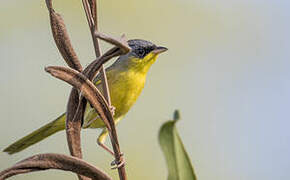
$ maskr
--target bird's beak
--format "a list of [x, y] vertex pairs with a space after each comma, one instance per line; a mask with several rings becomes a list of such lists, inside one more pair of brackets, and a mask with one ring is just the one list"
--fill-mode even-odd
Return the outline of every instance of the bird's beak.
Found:
[[157, 54], [158, 54], [162, 53], [168, 50], [168, 48], [159, 46], [160, 47], [156, 47], [152, 52], [152, 53]]

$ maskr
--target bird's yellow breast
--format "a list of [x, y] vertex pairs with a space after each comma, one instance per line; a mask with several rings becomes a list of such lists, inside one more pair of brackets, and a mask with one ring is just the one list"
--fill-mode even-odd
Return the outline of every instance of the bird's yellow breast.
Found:
[[[144, 87], [145, 82], [146, 78], [146, 73], [144, 72], [134, 70], [129, 68], [129, 70], [123, 71], [117, 68], [107, 71], [107, 77], [110, 90], [111, 100], [112, 104], [115, 108], [115, 113], [114, 117], [115, 121], [119, 121], [129, 110], [136, 101], [141, 92]], [[86, 111], [84, 119], [84, 125], [88, 124], [88, 128], [98, 128], [105, 127], [101, 119], [97, 118], [97, 114], [93, 108], [87, 105]], [[98, 89], [102, 90], [101, 84], [100, 81], [96, 83]]]

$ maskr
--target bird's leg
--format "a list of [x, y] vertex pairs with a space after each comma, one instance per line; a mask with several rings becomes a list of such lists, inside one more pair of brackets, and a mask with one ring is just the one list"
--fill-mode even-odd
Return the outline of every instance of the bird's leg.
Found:
[[82, 126], [84, 127], [82, 128], [87, 128], [88, 127], [95, 121], [100, 117], [99, 116], [95, 117], [95, 118], [90, 120]]
[[[109, 132], [108, 132], [107, 128], [104, 128], [100, 135], [99, 136], [97, 140], [98, 145], [102, 147], [104, 150], [108, 152], [115, 157], [115, 153], [108, 147], [104, 144], [104, 143]], [[125, 161], [123, 161], [117, 162], [115, 159], [111, 164], [111, 166], [116, 166], [111, 169], [115, 169], [121, 167], [123, 164], [124, 166]], [[121, 153], [121, 156], [123, 156], [123, 153]]]
[[[90, 120], [85, 124], [84, 123], [84, 128], [85, 128], [89, 127], [92, 123], [98, 119], [99, 119], [99, 116], [96, 116], [96, 117]], [[110, 110], [113, 116], [114, 116], [115, 112], [115, 108], [116, 109], [114, 106], [110, 106]], [[95, 111], [94, 112], [95, 114]]]
[[98, 145], [101, 146], [101, 147], [112, 155], [114, 156], [114, 152], [108, 147], [104, 144], [104, 143], [106, 139], [106, 136], [107, 138], [109, 132], [108, 132], [107, 128], [104, 128], [100, 135], [99, 136], [97, 140]]

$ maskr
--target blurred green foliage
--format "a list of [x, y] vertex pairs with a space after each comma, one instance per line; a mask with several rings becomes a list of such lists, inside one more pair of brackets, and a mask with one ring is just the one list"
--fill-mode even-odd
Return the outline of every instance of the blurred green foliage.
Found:
[[166, 159], [168, 170], [168, 180], [196, 180], [196, 177], [189, 157], [185, 149], [181, 139], [178, 133], [177, 129], [175, 125], [178, 120], [180, 119], [179, 111], [175, 110], [174, 116], [173, 120], [166, 122], [161, 126], [159, 134], [159, 140], [161, 147], [162, 150]]

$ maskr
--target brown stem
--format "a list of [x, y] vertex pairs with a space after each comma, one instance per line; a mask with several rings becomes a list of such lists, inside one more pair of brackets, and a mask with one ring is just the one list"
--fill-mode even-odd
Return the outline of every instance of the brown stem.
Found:
[[[72, 69], [61, 67], [52, 66], [50, 67], [45, 68], [45, 70], [55, 77], [67, 82], [79, 90], [82, 94], [91, 104], [96, 110], [99, 115], [104, 122], [110, 133], [109, 133], [115, 156], [117, 162], [121, 162], [124, 161], [123, 157], [122, 157], [120, 149], [117, 135], [114, 121], [109, 107], [106, 101], [99, 91], [91, 81], [81, 73], [78, 72]], [[125, 180], [127, 179], [124, 165], [123, 165], [118, 168], [118, 169], [120, 180]]]
[[[87, 102], [85, 98], [80, 98], [83, 96], [79, 96], [77, 89], [73, 88], [72, 89], [68, 103], [67, 110], [66, 131], [68, 144], [71, 154], [72, 155], [79, 158], [82, 158], [80, 133], [84, 110]], [[122, 52], [120, 48], [114, 47], [108, 51], [103, 55], [99, 58], [91, 63], [82, 73], [86, 76], [91, 80], [95, 77], [97, 73], [100, 69], [104, 63], [105, 63], [112, 58], [118, 56], [122, 54]], [[84, 180], [87, 177], [78, 177]]]
[[[100, 56], [101, 52], [98, 40], [99, 39], [95, 38], [95, 31], [98, 31], [97, 26], [98, 25], [94, 23], [97, 22], [97, 9], [95, 9], [96, 11], [96, 15], [94, 20], [92, 13], [93, 8], [90, 7], [90, 4], [88, 0], [82, 0], [84, 9], [86, 14], [86, 15], [90, 30], [92, 39], [93, 41], [95, 52], [97, 58]], [[101, 71], [101, 76], [103, 91], [105, 97], [109, 105], [110, 107], [111, 105], [110, 96], [108, 84], [107, 80], [104, 66], [102, 66]], [[91, 5], [96, 4], [97, 4], [97, 1], [95, 0], [91, 0], [94, 1]]]
[[56, 66], [50, 66], [45, 68], [46, 72], [50, 73], [53, 76], [66, 82], [70, 84], [80, 91], [83, 96], [90, 102], [92, 106], [94, 106], [96, 110], [99, 115], [104, 121], [105, 125], [107, 126], [110, 131], [112, 129], [111, 128], [106, 115], [110, 115], [110, 110], [108, 105], [105, 99], [100, 92], [92, 82], [85, 76], [81, 73], [80, 73], [75, 70], [69, 68]]
[[[111, 141], [114, 150], [115, 156], [115, 160], [118, 162], [123, 161], [121, 154], [117, 135], [114, 121], [113, 116], [111, 110], [111, 106], [110, 93], [106, 76], [106, 73], [103, 65], [102, 64], [101, 72], [101, 76], [103, 91], [107, 101], [109, 113], [108, 113], [106, 118], [108, 118], [109, 124], [107, 127], [108, 128]], [[98, 35], [97, 20], [97, 9], [96, 9], [96, 13], [95, 20], [91, 12], [94, 8], [95, 7], [90, 7], [90, 5], [87, 0], [82, 0], [83, 4], [85, 10], [88, 23], [90, 27], [92, 39], [94, 43], [96, 57], [98, 58], [100, 55], [100, 50], [97, 35]], [[125, 180], [127, 179], [125, 169], [123, 164], [122, 166], [118, 168], [118, 169], [120, 180]], [[90, 4], [95, 4], [97, 8], [97, 0], [91, 0], [95, 2]], [[104, 122], [107, 120], [101, 117], [104, 121]], [[122, 50], [122, 46], [117, 45], [121, 48]], [[108, 37], [107, 37], [103, 39], [108, 39]], [[87, 100], [89, 100], [88, 97]]]
[[[67, 107], [67, 114], [66, 129], [68, 145], [70, 150], [71, 154], [72, 155], [79, 158], [82, 158], [81, 145], [80, 133], [85, 107], [87, 102], [85, 98], [82, 98], [79, 94], [76, 88], [72, 88]], [[112, 53], [107, 53], [99, 59], [92, 62], [82, 73], [86, 75], [91, 80], [92, 80], [103, 64], [109, 60], [111, 58], [120, 54], [120, 50], [117, 49], [119, 48], [113, 48], [107, 52], [111, 52]]]
[[[61, 54], [66, 62], [72, 69], [60, 67], [49, 67], [45, 70], [54, 76], [67, 82], [74, 86], [71, 92], [67, 108], [66, 130], [67, 134], [67, 139], [69, 147], [72, 157], [56, 154], [42, 154], [33, 156], [18, 163], [10, 168], [0, 172], [0, 180], [3, 180], [12, 176], [20, 174], [51, 169], [60, 169], [77, 173], [80, 180], [96, 179], [101, 180], [111, 180], [111, 178], [100, 170], [93, 166], [81, 160], [82, 156], [80, 133], [83, 117], [87, 100], [91, 103], [98, 113], [108, 129], [114, 151], [115, 157], [117, 162], [123, 161], [121, 154], [114, 122], [110, 106], [111, 105], [105, 70], [103, 64], [113, 57], [130, 52], [130, 48], [122, 35], [121, 41], [97, 32], [97, 4], [96, 0], [83, 0], [83, 4], [85, 9], [93, 40], [97, 59], [93, 62], [82, 72], [82, 67], [78, 58], [72, 46], [63, 20], [59, 14], [54, 11], [51, 0], [46, 0], [46, 4], [49, 11], [51, 24], [52, 33], [56, 44]], [[91, 81], [97, 74], [101, 67], [101, 72], [104, 92], [106, 100]], [[100, 57], [100, 48], [97, 37], [116, 46]], [[118, 168], [120, 180], [127, 180], [124, 165]], [[82, 98], [83, 95], [86, 99]]]
[[[71, 92], [67, 107], [66, 120], [66, 130], [68, 146], [70, 151], [71, 155], [82, 159], [81, 141], [80, 134], [82, 122], [86, 102], [85, 98], [83, 103], [79, 102], [79, 93], [74, 87]], [[53, 36], [56, 44], [61, 54], [68, 65], [70, 67], [80, 72], [82, 71], [82, 67], [73, 48], [68, 35], [64, 22], [60, 15], [55, 12], [52, 6], [52, 0], [46, 0], [47, 7], [49, 11], [50, 15], [51, 27]], [[80, 180], [88, 180], [89, 178], [79, 175], [78, 176]]]
[[[80, 134], [83, 116], [85, 108], [86, 103], [79, 101], [79, 94], [77, 89], [73, 88], [71, 91], [67, 107], [66, 120], [66, 126], [67, 140], [69, 148], [71, 155], [80, 158], [82, 158], [81, 144]], [[86, 100], [81, 100], [84, 101]]]
[[4, 180], [12, 176], [36, 171], [40, 171], [52, 169], [57, 169], [61, 170], [70, 171], [90, 178], [94, 180], [112, 180], [112, 178], [110, 177], [105, 173], [101, 170], [97, 168], [78, 158], [73, 157], [59, 154], [54, 154], [50, 153], [52, 154], [41, 154], [30, 157], [17, 163], [13, 166], [1, 172], [0, 173], [0, 180]]
[[96, 0], [88, 0], [88, 2], [90, 6], [91, 12], [94, 22], [94, 23], [96, 27], [96, 29], [98, 29], [97, 24], [98, 26], [98, 22], [96, 21], [98, 21], [97, 12], [97, 5]]
[[[96, 0], [82, 0], [87, 19], [89, 25], [97, 59], [99, 60], [94, 62], [82, 73], [86, 76], [91, 80], [95, 77], [100, 67], [101, 67], [101, 76], [104, 93], [106, 99], [103, 98], [99, 92], [99, 99], [94, 99], [97, 100], [99, 109], [96, 109], [105, 123], [109, 131], [110, 136], [112, 144], [115, 154], [117, 163], [122, 160], [117, 135], [113, 118], [110, 106], [111, 106], [110, 96], [109, 91], [108, 84], [105, 71], [103, 64], [105, 62], [111, 58], [118, 55], [124, 54], [130, 51], [130, 48], [125, 40], [124, 36], [122, 36], [121, 40], [117, 40], [106, 35], [98, 32], [97, 23], [97, 4]], [[67, 138], [69, 146], [70, 151], [73, 156], [82, 157], [81, 150], [80, 142], [80, 138], [81, 122], [83, 118], [86, 100], [82, 98], [79, 94], [76, 89], [73, 88], [71, 92], [70, 99], [68, 103], [67, 110], [67, 118], [66, 122]], [[119, 50], [112, 48], [112, 54], [108, 54], [102, 58], [98, 58], [100, 55], [100, 49], [98, 39], [99, 38], [119, 47]], [[70, 54], [68, 50], [73, 50], [72, 48], [68, 49], [64, 49], [59, 45], [60, 43], [56, 41], [61, 53], [65, 55]], [[125, 170], [123, 165], [119, 170], [120, 179], [126, 179], [126, 175]], [[46, 0], [47, 4], [50, 14], [53, 14], [54, 10], [52, 9], [51, 0]], [[78, 71], [82, 70], [76, 66], [69, 63], [70, 61], [66, 62], [70, 65], [69, 66]], [[106, 108], [102, 110], [100, 108], [104, 105]], [[77, 82], [75, 78], [72, 82]], [[71, 44], [66, 42], [63, 44]], [[62, 26], [60, 27], [64, 27], [64, 22]], [[52, 33], [55, 35], [58, 33]], [[69, 40], [68, 35], [67, 38]], [[72, 59], [71, 57], [68, 59]], [[102, 116], [102, 112], [104, 113]]]
[[122, 50], [123, 54], [127, 54], [131, 49], [128, 44], [126, 40], [125, 35], [122, 35], [120, 40], [114, 38], [106, 35], [106, 34], [96, 31], [95, 30], [94, 35], [95, 37], [103, 40], [109, 43], [118, 47]]
[[116, 47], [114, 47], [108, 51], [103, 55], [99, 58], [98, 58], [92, 62], [86, 67], [82, 73], [91, 81], [94, 79], [99, 71], [105, 63], [114, 57], [121, 55], [122, 53], [120, 49]]

